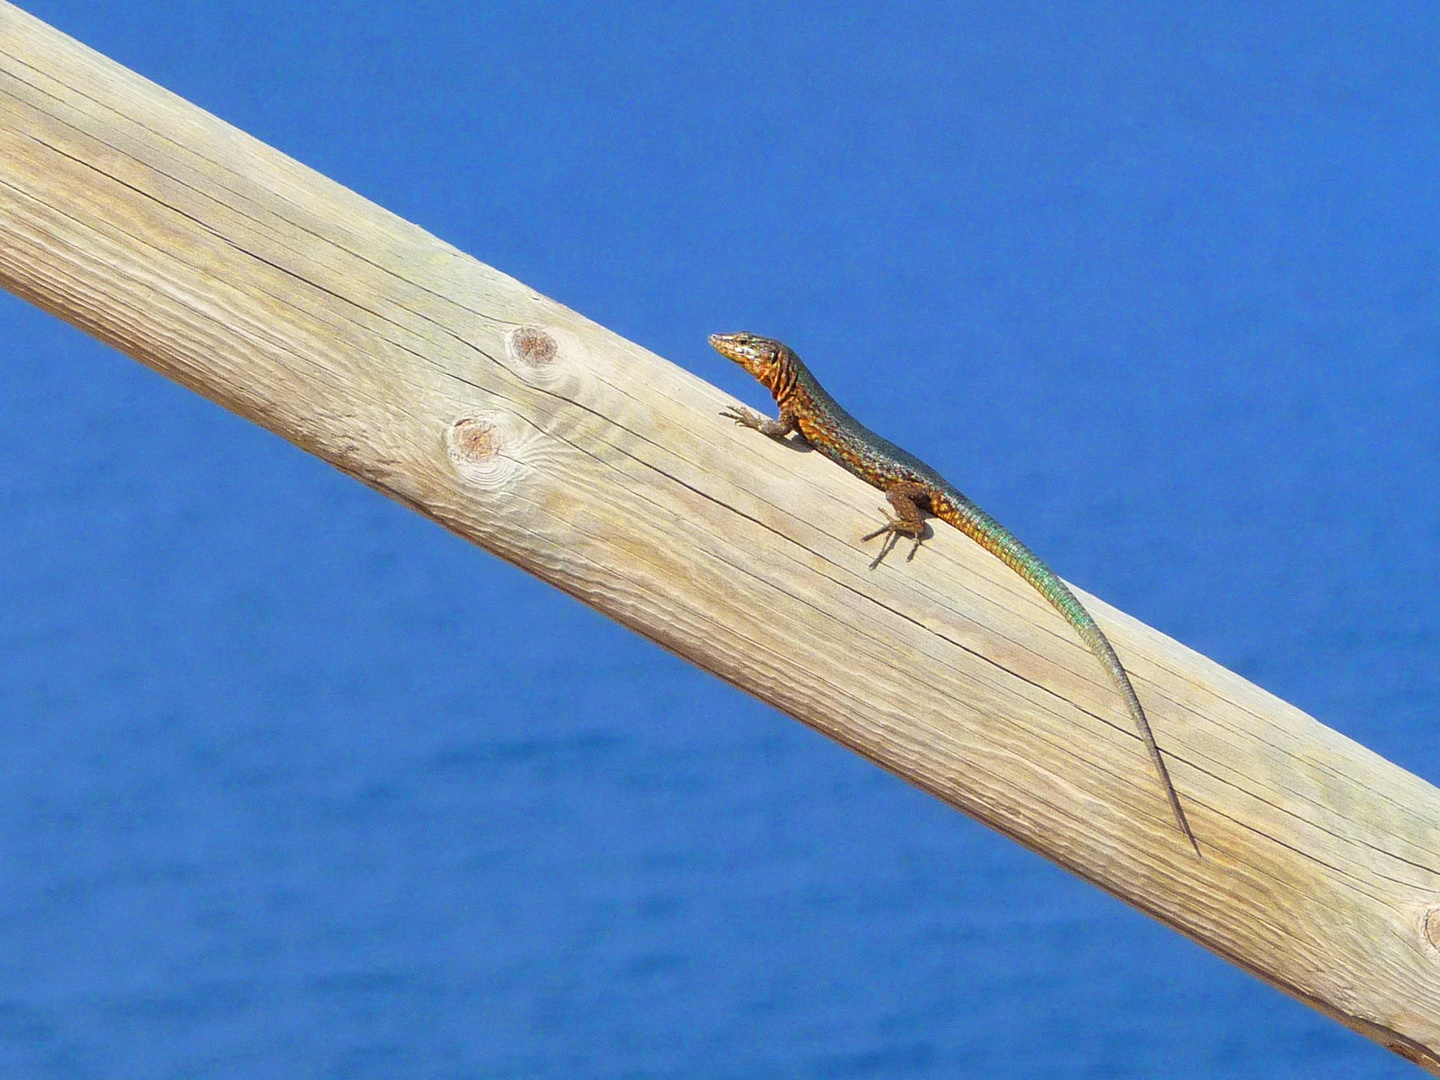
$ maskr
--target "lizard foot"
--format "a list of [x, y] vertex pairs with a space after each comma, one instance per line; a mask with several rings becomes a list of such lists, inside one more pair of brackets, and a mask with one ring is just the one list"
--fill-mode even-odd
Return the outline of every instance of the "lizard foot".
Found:
[[765, 422], [765, 418], [751, 410], [742, 407], [730, 406], [720, 412], [720, 416], [732, 420], [739, 426], [757, 430], [761, 430], [761, 425]]
[[881, 511], [887, 514], [887, 520], [884, 525], [861, 538], [865, 542], [882, 535], [886, 536], [879, 552], [870, 565], [870, 569], [874, 570], [895, 547], [902, 536], [912, 540], [912, 547], [905, 561], [912, 561], [923, 539], [925, 528], [924, 522], [913, 522], [890, 515], [883, 507]]

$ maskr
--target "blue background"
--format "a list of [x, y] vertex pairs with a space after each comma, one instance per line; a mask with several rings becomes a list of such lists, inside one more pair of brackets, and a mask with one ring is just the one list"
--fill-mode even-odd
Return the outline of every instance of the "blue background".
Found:
[[[324, 466], [12, 298], [0, 299], [0, 1073], [8, 1078], [611, 1077], [1403, 1077], [1414, 1069], [876, 769]], [[759, 405], [764, 395], [704, 344], [709, 331], [749, 329], [782, 336], [864, 420], [938, 466], [1070, 577], [1431, 780], [1440, 779], [1433, 720], [1440, 702], [1440, 321], [1437, 317], [1440, 10], [1432, 3], [946, 3], [662, 5], [27, 0], [27, 10], [494, 265]]]

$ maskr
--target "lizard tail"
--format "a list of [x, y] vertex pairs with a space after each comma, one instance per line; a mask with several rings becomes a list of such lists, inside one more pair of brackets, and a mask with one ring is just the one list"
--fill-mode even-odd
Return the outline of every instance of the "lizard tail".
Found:
[[952, 490], [930, 500], [932, 513], [968, 536], [1002, 561], [1041, 593], [1066, 619], [1105, 668], [1120, 692], [1166, 792], [1176, 824], [1199, 856], [1200, 850], [1144, 710], [1129, 677], [1107, 637], [1067, 585], [1005, 527], [959, 492]]

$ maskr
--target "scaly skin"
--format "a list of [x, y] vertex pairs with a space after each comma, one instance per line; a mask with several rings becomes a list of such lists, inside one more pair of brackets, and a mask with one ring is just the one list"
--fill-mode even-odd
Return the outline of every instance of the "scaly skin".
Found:
[[894, 514], [886, 524], [863, 539], [886, 536], [871, 568], [877, 567], [903, 536], [913, 542], [908, 557], [912, 559], [923, 538], [927, 513], [947, 522], [991, 552], [1039, 591], [1069, 623], [1102, 664], [1120, 692], [1164, 786], [1176, 824], [1199, 856], [1200, 850], [1134, 687], [1108, 638], [1065, 583], [1009, 531], [926, 464], [866, 428], [831, 398], [795, 353], [778, 341], [746, 333], [711, 335], [711, 346], [749, 371], [771, 392], [781, 412], [777, 419], [767, 419], [747, 409], [729, 408], [722, 415], [779, 441], [797, 431], [811, 446], [861, 479], [885, 492]]

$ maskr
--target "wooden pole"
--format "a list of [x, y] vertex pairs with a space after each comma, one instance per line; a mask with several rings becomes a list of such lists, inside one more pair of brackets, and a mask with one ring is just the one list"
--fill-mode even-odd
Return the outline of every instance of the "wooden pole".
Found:
[[1440, 1076], [1440, 792], [1246, 681], [1099, 601], [1084, 596], [1135, 678], [1204, 851], [1198, 860], [1172, 826], [1165, 799], [1112, 683], [1062, 620], [1025, 583], [973, 543], [943, 526], [912, 564], [898, 559], [872, 573], [857, 540], [877, 518], [878, 494], [815, 454], [797, 454], [719, 418], [731, 399], [710, 385], [471, 258], [0, 1], [0, 284], [496, 553], [1050, 858], [1321, 1011]]

